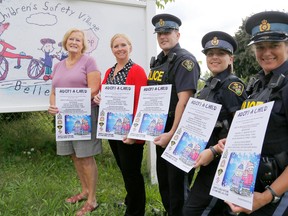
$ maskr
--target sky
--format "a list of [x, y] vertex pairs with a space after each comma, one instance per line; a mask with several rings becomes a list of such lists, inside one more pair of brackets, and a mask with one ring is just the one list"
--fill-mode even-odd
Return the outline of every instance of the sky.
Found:
[[205, 59], [205, 55], [201, 52], [203, 48], [201, 44], [202, 37], [207, 33], [211, 31], [223, 31], [234, 36], [243, 22], [243, 20], [253, 14], [263, 11], [275, 10], [280, 11], [288, 11], [284, 6], [288, 4], [284, 1], [276, 0], [273, 1], [269, 0], [245, 0], [241, 1], [225, 0], [219, 0], [215, 1], [207, 0], [174, 0], [176, 1], [165, 5], [165, 9], [157, 9], [156, 13], [170, 13], [180, 18], [182, 22], [180, 29], [180, 45], [192, 53], [196, 57], [198, 61], [202, 61], [201, 70], [205, 72], [207, 69]]

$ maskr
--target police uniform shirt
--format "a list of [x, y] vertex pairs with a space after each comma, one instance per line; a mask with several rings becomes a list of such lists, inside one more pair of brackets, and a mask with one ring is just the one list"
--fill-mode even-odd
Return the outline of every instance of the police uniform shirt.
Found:
[[[187, 53], [180, 58], [175, 62], [173, 68], [170, 70], [175, 73], [175, 80], [176, 92], [178, 93], [182, 91], [191, 90], [195, 93], [196, 92], [198, 80], [200, 76], [200, 68], [195, 57], [190, 53], [187, 50]], [[182, 49], [178, 43], [171, 51], [171, 52], [175, 52], [176, 54]]]
[[[202, 99], [206, 99], [207, 95], [209, 94], [207, 101], [214, 102], [222, 105], [218, 121], [222, 121], [225, 119], [231, 124], [233, 117], [233, 113], [240, 109], [243, 101], [246, 99], [246, 93], [244, 89], [244, 85], [238, 77], [234, 76], [230, 76], [231, 74], [227, 69], [213, 77], [210, 77], [207, 81], [205, 87], [201, 90], [197, 98]], [[213, 181], [215, 173], [217, 169], [220, 158], [220, 156], [214, 160], [207, 166], [202, 166], [199, 172], [189, 195], [189, 206], [195, 206], [200, 208], [204, 206], [208, 206], [211, 201], [212, 197], [209, 195], [210, 187]], [[227, 136], [227, 131], [222, 132], [222, 128], [217, 128], [215, 127], [206, 147], [216, 145], [219, 139]], [[216, 78], [222, 81], [219, 86], [210, 91], [210, 81], [214, 78]], [[224, 201], [217, 201], [217, 205], [223, 207], [222, 202]], [[204, 207], [203, 212], [204, 213]]]
[[[189, 52], [182, 49], [178, 43], [175, 47], [171, 49], [169, 53], [176, 53], [176, 55], [179, 55], [179, 53], [184, 51], [186, 53], [180, 57], [176, 57], [176, 60], [172, 63], [172, 67], [169, 67], [170, 70], [169, 73], [174, 73], [168, 76], [171, 77], [175, 80], [168, 80], [168, 82], [162, 81], [161, 80], [162, 84], [166, 83], [167, 84], [171, 84], [175, 83], [176, 91], [178, 93], [182, 91], [191, 90], [193, 90], [193, 92], [196, 92], [197, 87], [197, 83], [200, 76], [200, 68], [195, 57]], [[163, 52], [161, 52], [157, 57], [157, 65], [160, 65], [164, 63], [169, 59], [166, 55], [165, 57]], [[168, 75], [168, 74], [166, 74], [161, 78], [166, 79]], [[148, 76], [148, 84], [150, 78]]]
[[[222, 105], [222, 106], [218, 119], [219, 121], [229, 118], [229, 123], [231, 123], [233, 115], [231, 114], [233, 113], [240, 109], [243, 102], [247, 97], [244, 87], [244, 85], [239, 78], [235, 76], [230, 76], [226, 81], [225, 78], [227, 78], [231, 73], [227, 70], [225, 70], [225, 71], [218, 74], [214, 77], [208, 78], [208, 82], [212, 80], [212, 78], [216, 78], [222, 81], [219, 88], [213, 89], [214, 93], [211, 92], [210, 94], [213, 95], [213, 98], [208, 98], [208, 101], [217, 103]], [[206, 85], [200, 93], [201, 94], [197, 97], [200, 99], [205, 99], [206, 96], [210, 90], [210, 87]]]
[[[277, 69], [276, 69], [269, 73], [273, 73], [273, 76], [278, 76], [282, 74], [286, 76], [283, 86], [279, 90], [273, 91], [270, 97], [270, 101], [274, 101], [274, 105], [272, 110], [266, 131], [265, 137], [262, 150], [262, 155], [273, 155], [278, 153], [284, 151], [288, 152], [288, 142], [287, 144], [288, 136], [288, 130], [287, 132], [288, 124], [288, 77], [287, 79], [288, 71], [288, 60]], [[257, 97], [263, 90], [263, 86], [259, 85], [256, 94], [252, 94], [252, 99], [257, 99]], [[263, 70], [259, 74], [260, 80], [264, 80], [265, 76]], [[266, 88], [269, 86], [265, 86], [264, 88]], [[270, 78], [271, 79], [272, 75]]]

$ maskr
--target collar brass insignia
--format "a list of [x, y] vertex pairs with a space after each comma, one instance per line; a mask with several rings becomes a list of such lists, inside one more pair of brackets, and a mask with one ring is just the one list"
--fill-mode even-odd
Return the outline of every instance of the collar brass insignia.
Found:
[[214, 39], [211, 40], [211, 43], [213, 46], [217, 46], [219, 43], [219, 41], [217, 37], [216, 36], [212, 38]]
[[269, 31], [271, 26], [270, 27], [270, 22], [269, 24], [267, 20], [262, 20], [262, 21], [259, 27], [260, 32], [267, 31]]

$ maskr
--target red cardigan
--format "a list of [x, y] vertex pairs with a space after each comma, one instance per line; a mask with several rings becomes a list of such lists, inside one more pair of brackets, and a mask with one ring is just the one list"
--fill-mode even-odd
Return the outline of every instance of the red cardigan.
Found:
[[[130, 69], [127, 76], [125, 85], [133, 85], [135, 86], [134, 103], [133, 115], [134, 117], [137, 112], [137, 110], [140, 92], [141, 86], [147, 86], [147, 76], [143, 68], [139, 65], [134, 63]], [[112, 69], [113, 68], [109, 68], [106, 72], [104, 78], [102, 82], [102, 84], [106, 84], [108, 77]]]

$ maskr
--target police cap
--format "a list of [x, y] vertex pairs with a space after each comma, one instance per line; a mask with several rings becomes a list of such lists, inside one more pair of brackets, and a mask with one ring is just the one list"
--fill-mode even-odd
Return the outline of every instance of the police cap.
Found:
[[205, 54], [206, 54], [209, 49], [211, 49], [215, 48], [224, 50], [232, 54], [236, 51], [237, 47], [237, 43], [234, 38], [230, 35], [224, 32], [220, 31], [214, 31], [207, 33], [202, 39], [202, 47], [204, 48], [202, 52]]
[[252, 36], [248, 45], [254, 44], [259, 42], [268, 41], [287, 41], [288, 39], [288, 14], [283, 12], [277, 11], [264, 11], [266, 12], [261, 12], [253, 15], [247, 19], [245, 26], [245, 28], [246, 32]]
[[169, 32], [173, 30], [178, 30], [182, 23], [180, 19], [177, 17], [173, 15], [169, 14], [157, 14], [159, 15], [155, 15], [152, 19], [152, 23], [155, 27], [155, 33], [162, 32]]

